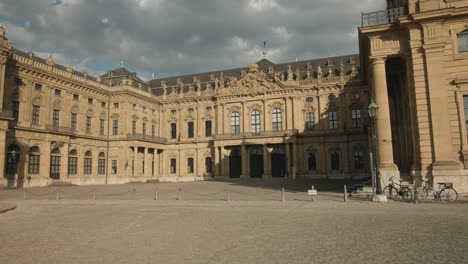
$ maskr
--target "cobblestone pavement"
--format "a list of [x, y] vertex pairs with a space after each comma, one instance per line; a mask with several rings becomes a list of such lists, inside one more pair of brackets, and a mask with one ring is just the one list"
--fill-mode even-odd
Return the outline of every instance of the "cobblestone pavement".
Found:
[[[284, 203], [272, 200], [256, 201], [187, 200], [182, 201], [141, 199], [135, 200], [28, 200], [14, 199], [18, 209], [0, 215], [0, 263], [243, 263], [424, 263], [468, 263], [468, 204], [412, 204], [393, 202], [386, 204], [375, 204], [365, 201], [341, 202], [339, 193], [328, 192], [332, 198], [319, 197], [316, 202], [307, 201], [302, 192], [289, 191], [290, 198]], [[130, 186], [104, 187], [105, 192], [124, 190]], [[216, 189], [220, 183], [214, 183], [196, 191]], [[250, 194], [250, 186], [236, 186], [240, 191]], [[10, 195], [22, 194], [7, 190]], [[263, 187], [259, 187], [252, 192], [262, 191]], [[2, 192], [3, 199], [9, 197]]]

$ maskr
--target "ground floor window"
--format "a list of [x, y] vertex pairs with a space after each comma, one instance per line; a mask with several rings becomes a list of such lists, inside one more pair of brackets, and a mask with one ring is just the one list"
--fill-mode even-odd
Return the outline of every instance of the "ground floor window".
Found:
[[335, 151], [331, 153], [330, 157], [331, 165], [331, 169], [334, 170], [339, 170], [340, 168], [340, 157], [338, 152]]
[[112, 174], [117, 174], [117, 160], [112, 160], [111, 163], [112, 170], [111, 171]]
[[78, 158], [76, 157], [69, 157], [68, 172], [68, 173], [74, 175], [72, 174], [77, 174], [77, 162]]
[[316, 157], [314, 153], [309, 153], [308, 160], [308, 170], [311, 171], [315, 171], [317, 168], [316, 164], [317, 160], [316, 162]]
[[103, 175], [101, 174], [105, 174], [105, 159], [99, 158], [98, 163], [98, 174]]
[[364, 169], [364, 155], [363, 151], [359, 150], [354, 152], [354, 163], [355, 169], [359, 169], [360, 170]]
[[210, 157], [206, 157], [205, 160], [205, 172], [208, 173], [212, 173], [212, 158]]
[[171, 160], [170, 158], [170, 172], [171, 174], [175, 174], [176, 172], [176, 159], [172, 158]]
[[192, 158], [188, 158], [187, 161], [187, 172], [189, 173], [193, 173], [194, 171], [194, 159]]
[[39, 173], [40, 161], [40, 156], [36, 154], [30, 154], [29, 157], [29, 170], [28, 170], [30, 174], [37, 174]]
[[84, 166], [84, 174], [91, 174], [92, 172], [92, 155], [90, 151], [88, 151], [85, 153]]

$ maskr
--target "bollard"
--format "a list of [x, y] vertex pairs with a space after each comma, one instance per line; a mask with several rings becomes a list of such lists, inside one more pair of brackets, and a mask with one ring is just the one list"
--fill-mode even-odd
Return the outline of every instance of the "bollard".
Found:
[[285, 193], [284, 188], [282, 188], [281, 195], [281, 202], [284, 203], [285, 201]]
[[26, 200], [26, 192], [24, 188], [23, 191], [23, 200]]
[[60, 191], [56, 190], [56, 200], [59, 200], [59, 192]]
[[155, 195], [154, 200], [159, 200], [159, 193], [157, 189], [155, 192]]
[[182, 199], [181, 194], [182, 190], [180, 189], [178, 189], [178, 201], [181, 201]]
[[[315, 201], [315, 196], [313, 195], [311, 195], [311, 200], [312, 202]], [[312, 185], [311, 188], [311, 190], [315, 190], [314, 185]]]
[[136, 190], [137, 189], [133, 188], [133, 192], [132, 199], [135, 200], [136, 200]]
[[96, 192], [93, 188], [93, 200], [96, 200]]
[[347, 190], [347, 186], [345, 184], [344, 187], [344, 202], [347, 202], [348, 200]]
[[417, 189], [415, 186], [413, 190], [414, 194], [413, 197], [413, 201], [411, 201], [415, 204], [418, 204], [419, 202], [417, 198], [418, 192], [417, 193]]
[[231, 201], [230, 200], [230, 189], [228, 188], [226, 189], [227, 193], [227, 202]]

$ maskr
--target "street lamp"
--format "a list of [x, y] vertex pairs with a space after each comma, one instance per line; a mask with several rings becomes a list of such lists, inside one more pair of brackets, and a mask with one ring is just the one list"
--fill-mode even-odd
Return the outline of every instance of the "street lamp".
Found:
[[373, 148], [374, 156], [374, 164], [376, 187], [376, 194], [381, 196], [382, 192], [380, 180], [380, 174], [378, 157], [377, 150], [377, 145], [376, 126], [376, 122], [377, 112], [379, 107], [378, 106], [374, 101], [372, 98], [371, 100], [368, 107], [368, 111], [372, 127]]

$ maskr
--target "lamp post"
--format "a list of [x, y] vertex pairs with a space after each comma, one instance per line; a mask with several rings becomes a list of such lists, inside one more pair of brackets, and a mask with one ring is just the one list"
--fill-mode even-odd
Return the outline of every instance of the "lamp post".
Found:
[[378, 106], [374, 101], [372, 98], [369, 104], [368, 109], [368, 110], [372, 128], [373, 149], [374, 155], [374, 171], [376, 186], [376, 194], [378, 195], [382, 195], [382, 191], [380, 177], [379, 163], [377, 151], [377, 145], [376, 126], [376, 122], [377, 112], [379, 107]]

